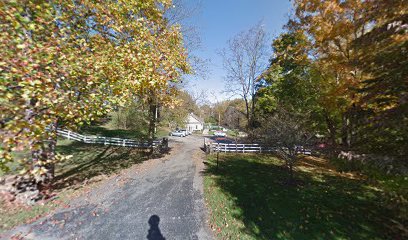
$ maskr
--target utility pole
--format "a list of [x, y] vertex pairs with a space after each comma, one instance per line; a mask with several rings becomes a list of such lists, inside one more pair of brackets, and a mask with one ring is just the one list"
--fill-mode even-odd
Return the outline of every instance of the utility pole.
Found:
[[221, 123], [221, 115], [219, 103], [220, 103], [217, 96], [213, 93], [212, 92], [213, 99], [214, 97], [216, 101], [216, 105], [218, 108], [217, 113], [218, 111], [218, 128], [220, 127]]
[[220, 127], [220, 115], [221, 115], [220, 111], [218, 111], [218, 127]]

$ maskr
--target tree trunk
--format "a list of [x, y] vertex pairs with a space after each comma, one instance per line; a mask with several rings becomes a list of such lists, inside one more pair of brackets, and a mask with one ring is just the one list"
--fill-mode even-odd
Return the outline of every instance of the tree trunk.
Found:
[[47, 165], [47, 168], [48, 172], [47, 173], [49, 181], [51, 182], [55, 176], [55, 165], [56, 151], [57, 139], [57, 135], [58, 121], [56, 121], [51, 125], [50, 134], [48, 140], [47, 156], [47, 160], [51, 162]]
[[55, 176], [55, 165], [56, 151], [57, 137], [56, 133], [58, 125], [57, 121], [53, 122], [48, 130], [48, 138], [44, 142], [40, 142], [36, 143], [38, 147], [32, 152], [33, 162], [33, 168], [42, 170], [40, 174], [35, 174], [36, 182], [40, 191], [46, 196], [51, 188], [52, 182]]
[[336, 141], [336, 127], [335, 127], [333, 122], [331, 118], [328, 116], [327, 112], [325, 112], [325, 116], [326, 124], [328, 128], [329, 132], [329, 140], [333, 148], [335, 148], [337, 144]]
[[250, 120], [249, 125], [252, 130], [255, 126], [255, 97], [253, 94], [251, 101], [251, 106], [250, 113], [251, 113], [249, 117], [250, 117]]
[[127, 112], [125, 112], [124, 115], [124, 129], [127, 130], [128, 128], [128, 120], [129, 116]]
[[246, 97], [244, 97], [244, 98], [246, 109], [245, 115], [247, 120], [247, 129], [250, 129], [250, 114], [249, 105], [248, 101]]
[[293, 164], [291, 161], [289, 164], [289, 170], [290, 174], [289, 183], [292, 184], [294, 180], [292, 179], [294, 179], [293, 168]]
[[354, 142], [356, 142], [355, 136], [355, 132], [357, 128], [358, 124], [358, 120], [357, 113], [358, 115], [358, 110], [355, 104], [353, 104], [349, 113], [349, 121], [350, 121], [348, 130], [349, 140], [348, 144], [350, 148], [352, 148], [354, 144]]
[[348, 112], [347, 112], [343, 114], [342, 119], [341, 137], [343, 147], [345, 147], [349, 148], [350, 144], [349, 146], [349, 121]]
[[153, 99], [153, 95], [152, 97], [149, 97], [149, 102], [148, 100], [149, 106], [149, 122], [148, 137], [149, 145], [152, 146], [151, 152], [152, 151], [153, 153], [153, 142], [155, 138], [156, 120], [156, 113], [157, 105], [155, 99]]

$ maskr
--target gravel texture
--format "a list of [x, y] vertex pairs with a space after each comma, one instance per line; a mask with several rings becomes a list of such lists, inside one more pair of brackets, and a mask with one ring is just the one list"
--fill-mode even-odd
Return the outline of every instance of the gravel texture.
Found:
[[212, 239], [211, 233], [208, 229], [206, 221], [206, 211], [203, 198], [203, 191], [201, 171], [203, 167], [202, 162], [202, 154], [200, 148], [203, 142], [202, 138], [195, 136], [190, 136], [183, 138], [170, 138], [171, 153], [163, 158], [149, 160], [142, 164], [126, 170], [119, 174], [106, 180], [82, 196], [72, 201], [68, 208], [62, 209], [29, 225], [20, 226], [6, 233], [0, 239], [9, 239], [14, 237], [18, 239], [99, 239], [146, 239], [150, 240], [171, 239]]

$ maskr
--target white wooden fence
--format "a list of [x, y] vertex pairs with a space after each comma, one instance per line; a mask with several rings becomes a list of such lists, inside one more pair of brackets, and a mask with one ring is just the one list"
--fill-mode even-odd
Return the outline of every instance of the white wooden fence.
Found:
[[142, 148], [149, 148], [153, 147], [154, 148], [162, 145], [163, 141], [161, 140], [157, 140], [152, 142], [152, 144], [151, 144], [147, 142], [142, 142], [130, 139], [115, 138], [98, 136], [84, 135], [82, 135], [72, 131], [63, 129], [57, 129], [57, 135], [68, 139], [77, 141], [90, 144], [97, 144], [110, 145], [127, 147]]
[[[277, 147], [266, 146], [258, 144], [237, 144], [215, 143], [207, 143], [209, 142], [205, 143], [205, 148], [208, 153], [220, 152], [229, 153], [275, 153], [279, 150], [278, 149]], [[297, 151], [297, 153], [307, 155], [311, 155], [311, 150], [302, 148]]]
[[223, 152], [227, 153], [228, 152], [245, 153], [249, 153], [253, 152], [258, 153], [265, 153], [276, 152], [277, 148], [264, 146], [257, 144], [236, 144], [216, 143], [210, 143], [206, 146], [209, 148], [209, 152]]

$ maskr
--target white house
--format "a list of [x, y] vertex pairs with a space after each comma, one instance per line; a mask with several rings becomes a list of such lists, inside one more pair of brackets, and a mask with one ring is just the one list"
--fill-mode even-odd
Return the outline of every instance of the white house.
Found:
[[204, 129], [204, 121], [202, 120], [194, 114], [192, 113], [191, 112], [188, 116], [186, 123], [186, 129], [191, 132], [196, 131], [200, 131]]

